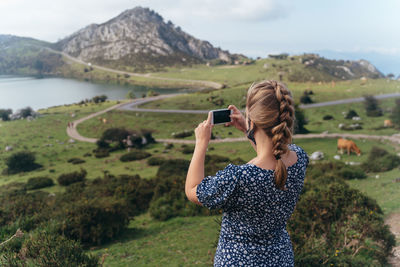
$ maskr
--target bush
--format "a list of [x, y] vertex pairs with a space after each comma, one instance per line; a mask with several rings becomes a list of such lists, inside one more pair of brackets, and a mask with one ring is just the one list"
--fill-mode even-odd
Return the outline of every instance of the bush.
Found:
[[342, 179], [329, 175], [323, 175], [315, 177], [308, 176], [302, 194], [294, 212], [288, 222], [288, 228], [291, 238], [295, 255], [295, 266], [385, 266], [387, 256], [391, 253], [392, 248], [395, 244], [395, 237], [390, 231], [388, 226], [384, 224], [383, 212], [374, 200], [364, 195], [356, 189], [351, 189]]
[[186, 145], [182, 147], [181, 152], [184, 154], [192, 154], [194, 151], [194, 146], [188, 146]]
[[190, 163], [190, 161], [182, 159], [169, 159], [162, 163], [159, 168], [156, 175], [157, 177], [161, 177], [178, 176], [186, 176], [187, 171]]
[[348, 111], [345, 117], [345, 119], [352, 119], [354, 117], [358, 117], [358, 115], [356, 111], [352, 109]]
[[309, 131], [304, 127], [307, 123], [303, 110], [299, 108], [297, 104], [295, 104], [295, 112], [294, 129], [294, 133], [297, 134], [299, 133], [300, 134], [308, 133]]
[[20, 151], [22, 152], [17, 152], [8, 157], [5, 162], [7, 166], [8, 167], [6, 173], [11, 174], [22, 172], [28, 172], [36, 169], [42, 167], [42, 165], [36, 163], [35, 160], [35, 156], [33, 152], [25, 151]]
[[101, 158], [108, 157], [110, 155], [109, 150], [105, 149], [101, 149], [100, 148], [93, 150], [93, 151], [96, 158]]
[[120, 234], [127, 224], [129, 220], [128, 213], [128, 208], [126, 202], [122, 200], [118, 200], [112, 197], [103, 197], [105, 198], [87, 199], [81, 199], [78, 201], [72, 203], [66, 207], [66, 211], [65, 218], [62, 223], [61, 230], [67, 236], [71, 238], [87, 244], [98, 245], [110, 240]]
[[339, 176], [345, 179], [362, 179], [367, 177], [367, 176], [363, 170], [362, 168], [353, 166], [351, 167], [347, 167], [347, 166], [338, 171]]
[[63, 186], [67, 186], [74, 183], [83, 181], [85, 178], [87, 174], [87, 172], [85, 169], [81, 169], [80, 172], [77, 171], [69, 173], [61, 174], [58, 178], [58, 183]]
[[324, 117], [323, 115], [323, 120], [331, 120], [335, 118], [331, 115], [325, 115]]
[[391, 154], [385, 150], [376, 146], [373, 146], [366, 161], [362, 163], [361, 167], [366, 171], [369, 172], [382, 172], [391, 170], [395, 168], [400, 165], [400, 157], [396, 155], [392, 154]]
[[69, 158], [67, 162], [69, 163], [76, 164], [86, 163], [85, 162], [85, 160], [78, 158], [71, 158], [70, 159]]
[[47, 177], [34, 177], [29, 179], [26, 185], [26, 189], [29, 190], [38, 189], [53, 186], [54, 184], [53, 180], [51, 178]]
[[300, 102], [304, 104], [308, 104], [313, 103], [313, 102], [307, 91], [304, 91], [302, 96], [300, 98]]
[[10, 109], [0, 109], [0, 118], [4, 121], [8, 121], [10, 120], [9, 116], [12, 114], [12, 110]]
[[366, 111], [366, 115], [369, 116], [375, 117], [384, 115], [383, 114], [383, 112], [381, 108], [379, 107], [378, 102], [378, 101], [374, 96], [370, 95], [364, 95], [364, 104]]
[[147, 152], [135, 149], [135, 150], [132, 151], [121, 156], [120, 159], [123, 162], [133, 161], [136, 160], [140, 160], [151, 156], [151, 154]]
[[104, 131], [101, 137], [97, 142], [98, 147], [100, 147], [104, 148], [109, 147], [109, 145], [113, 143], [120, 148], [124, 148], [124, 144], [123, 140], [126, 140], [128, 136], [132, 133], [124, 128], [109, 128]]
[[30, 236], [24, 243], [22, 251], [25, 251], [25, 256], [33, 262], [35, 266], [79, 266], [92, 267], [99, 266], [99, 256], [87, 255], [79, 243], [56, 233], [52, 233], [48, 231], [40, 231]]
[[194, 132], [193, 130], [189, 131], [185, 130], [181, 132], [173, 133], [171, 134], [173, 138], [183, 138], [191, 136], [195, 133]]
[[104, 102], [109, 98], [105, 95], [99, 95], [101, 96], [96, 96], [92, 98], [92, 101], [95, 103], [99, 103]]
[[147, 164], [151, 166], [159, 166], [165, 162], [166, 160], [165, 158], [159, 157], [152, 157], [147, 160]]
[[390, 117], [393, 123], [399, 128], [400, 126], [400, 98], [395, 100], [395, 106], [392, 111], [392, 113]]

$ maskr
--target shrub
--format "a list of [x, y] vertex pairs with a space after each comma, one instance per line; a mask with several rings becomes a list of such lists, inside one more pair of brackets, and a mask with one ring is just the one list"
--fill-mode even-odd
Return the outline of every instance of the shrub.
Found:
[[[127, 130], [124, 128], [109, 128], [104, 131], [101, 137], [97, 142], [97, 145], [104, 148], [108, 147], [110, 143], [115, 143], [119, 148], [123, 148], [124, 144], [123, 140], [127, 138], [131, 133]], [[107, 142], [108, 146], [105, 144]]]
[[26, 185], [26, 189], [29, 190], [38, 189], [53, 186], [54, 184], [53, 180], [51, 178], [47, 177], [34, 177], [29, 179]]
[[165, 158], [159, 157], [152, 157], [147, 160], [147, 164], [151, 166], [159, 166], [165, 162], [166, 160]]
[[135, 150], [132, 151], [121, 156], [120, 159], [123, 162], [133, 161], [136, 160], [140, 160], [151, 156], [151, 154], [147, 152], [135, 149]]
[[185, 154], [192, 154], [194, 151], [194, 146], [183, 146], [181, 150], [182, 153]]
[[307, 178], [302, 194], [294, 212], [288, 222], [288, 228], [294, 248], [296, 266], [328, 266], [332, 265], [339, 266], [383, 266], [395, 243], [395, 239], [383, 219], [383, 212], [374, 200], [364, 195], [356, 189], [352, 189], [342, 180], [329, 175], [323, 175], [316, 178]]
[[367, 176], [363, 170], [362, 168], [353, 166], [351, 167], [347, 167], [347, 166], [338, 171], [339, 176], [345, 179], [362, 179], [367, 177]]
[[395, 106], [392, 111], [392, 113], [390, 117], [393, 123], [398, 127], [400, 127], [400, 98], [395, 100]]
[[108, 157], [110, 155], [109, 150], [105, 149], [98, 149], [100, 148], [93, 150], [94, 154], [96, 158], [101, 158]]
[[28, 172], [36, 169], [42, 167], [42, 165], [36, 163], [35, 160], [35, 156], [33, 152], [25, 151], [20, 151], [22, 152], [17, 152], [8, 157], [5, 162], [7, 166], [7, 171], [5, 171], [9, 174], [12, 174], [22, 172]]
[[58, 183], [63, 186], [67, 186], [74, 183], [83, 181], [85, 178], [87, 174], [87, 172], [85, 169], [81, 169], [80, 172], [77, 171], [69, 173], [61, 174], [58, 178]]
[[129, 221], [128, 212], [127, 213], [128, 208], [126, 202], [122, 200], [118, 200], [112, 197], [103, 197], [105, 198], [87, 199], [81, 199], [66, 207], [66, 211], [65, 218], [62, 223], [61, 230], [67, 236], [71, 238], [87, 244], [98, 245], [110, 240], [120, 234]]
[[300, 102], [304, 104], [308, 104], [313, 103], [313, 102], [307, 91], [304, 91], [302, 96], [300, 98]]
[[172, 137], [175, 138], [183, 138], [191, 136], [195, 133], [194, 132], [193, 130], [189, 131], [185, 130], [184, 131], [175, 133], [172, 133]]
[[159, 168], [156, 175], [158, 177], [181, 176], [186, 176], [187, 171], [190, 163], [190, 161], [182, 159], [169, 159], [162, 163]]
[[352, 109], [350, 110], [346, 113], [345, 119], [352, 119], [353, 117], [357, 117], [358, 115], [356, 111]]
[[323, 120], [331, 120], [335, 118], [331, 115], [325, 115], [324, 117], [323, 115]]
[[85, 254], [84, 250], [78, 242], [69, 239], [61, 235], [42, 230], [30, 236], [24, 243], [22, 251], [25, 251], [25, 256], [33, 262], [35, 266], [79, 266], [92, 267], [99, 266], [99, 256]]
[[294, 129], [294, 133], [297, 134], [299, 133], [302, 134], [310, 132], [304, 127], [307, 123], [303, 110], [299, 108], [297, 104], [295, 104], [295, 112]]
[[109, 98], [105, 95], [99, 95], [101, 96], [96, 96], [92, 98], [92, 101], [95, 103], [99, 103], [104, 102]]
[[0, 118], [4, 121], [9, 121], [10, 119], [10, 117], [8, 117], [12, 114], [12, 110], [10, 109], [0, 109]]
[[76, 164], [86, 163], [85, 162], [85, 160], [78, 158], [71, 158], [70, 159], [69, 158], [67, 162], [69, 163]]
[[396, 155], [392, 154], [391, 154], [385, 150], [376, 146], [373, 146], [369, 154], [368, 159], [364, 162], [363, 162], [361, 166], [365, 171], [370, 172], [382, 172], [391, 170], [396, 167], [400, 165], [400, 157]]
[[383, 114], [383, 112], [381, 108], [379, 107], [378, 102], [378, 101], [374, 96], [370, 95], [364, 95], [364, 104], [366, 111], [366, 115], [369, 116], [375, 117], [384, 115]]

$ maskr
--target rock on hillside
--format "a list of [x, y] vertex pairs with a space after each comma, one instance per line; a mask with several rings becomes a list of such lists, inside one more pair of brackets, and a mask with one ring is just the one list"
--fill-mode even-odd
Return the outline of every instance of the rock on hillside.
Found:
[[332, 60], [320, 57], [316, 54], [305, 54], [302, 58], [302, 62], [306, 68], [312, 69], [316, 70], [321, 71], [335, 78], [344, 80], [362, 78], [360, 77], [377, 78], [381, 78], [385, 77], [376, 67], [369, 62], [365, 60], [359, 60], [355, 61], [349, 60]]
[[92, 24], [78, 31], [62, 40], [57, 43], [57, 47], [64, 52], [88, 62], [95, 62], [100, 64], [138, 66], [141, 64], [154, 64], [169, 65], [177, 63], [183, 64], [203, 62], [207, 60], [219, 60], [227, 62], [232, 62], [234, 56], [228, 52], [214, 47], [208, 42], [197, 39], [186, 33], [169, 21], [165, 23], [161, 16], [148, 8], [136, 7], [125, 11], [116, 17], [102, 24]]

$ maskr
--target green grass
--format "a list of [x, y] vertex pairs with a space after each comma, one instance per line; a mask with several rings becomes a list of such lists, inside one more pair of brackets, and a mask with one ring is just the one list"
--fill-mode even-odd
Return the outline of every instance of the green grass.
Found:
[[[370, 94], [375, 95], [387, 93], [400, 92], [400, 81], [388, 81], [384, 79], [378, 79], [376, 80], [368, 80], [363, 86], [359, 80], [354, 80], [337, 82], [334, 88], [331, 83], [287, 83], [288, 87], [293, 95], [295, 102], [299, 103], [304, 90], [312, 90], [314, 94], [310, 96], [314, 102], [322, 102], [334, 100], [361, 97], [365, 94]], [[145, 103], [140, 107], [148, 108], [171, 109], [210, 109], [227, 107], [230, 103], [242, 108], [245, 108], [245, 101], [246, 91], [253, 81], [259, 81], [255, 79], [247, 82], [241, 85], [237, 85], [231, 88], [216, 90], [206, 93], [199, 92], [192, 94], [186, 94], [172, 98], [164, 99], [152, 102]], [[208, 100], [211, 96], [224, 100], [224, 105], [220, 106], [215, 104]]]
[[[395, 99], [394, 98], [379, 100], [380, 106], [384, 111], [383, 116], [377, 117], [368, 117], [364, 107], [364, 103], [354, 103], [335, 105], [308, 109], [304, 109], [305, 115], [309, 123], [304, 127], [312, 133], [321, 133], [325, 131], [332, 133], [354, 133], [380, 135], [391, 135], [399, 132], [399, 130], [394, 128], [384, 128], [383, 125], [385, 119], [390, 119], [390, 112], [389, 110], [395, 106]], [[347, 112], [351, 109], [355, 110], [361, 118], [360, 122], [349, 119], [345, 119], [342, 112]], [[342, 130], [337, 126], [341, 123], [348, 125], [358, 123], [362, 125], [363, 129], [355, 130]], [[331, 115], [335, 118], [331, 120], [323, 120], [324, 115]]]
[[221, 216], [209, 216], [183, 217], [173, 218], [165, 222], [159, 222], [152, 219], [148, 213], [136, 217], [130, 224], [127, 231], [123, 234], [121, 238], [112, 243], [95, 250], [92, 252], [100, 255], [107, 254], [104, 264], [111, 267], [118, 266], [211, 266], [215, 251], [213, 244], [218, 236], [218, 224], [213, 220]]
[[[143, 128], [154, 130], [153, 136], [157, 138], [172, 138], [172, 132], [180, 132], [184, 130], [194, 130], [198, 124], [207, 118], [207, 114], [187, 114], [167, 113], [137, 112], [117, 110], [112, 111], [86, 121], [78, 125], [78, 130], [80, 134], [84, 136], [97, 138], [101, 137], [102, 132], [108, 128], [117, 127], [125, 127], [132, 130], [139, 130]], [[214, 135], [222, 138], [231, 137], [238, 137], [242, 135], [232, 127], [225, 127], [222, 125], [215, 125], [213, 131]], [[105, 118], [107, 122], [105, 125], [99, 118]], [[184, 138], [185, 139], [194, 139], [194, 134], [193, 136]], [[229, 134], [230, 131], [233, 134]]]

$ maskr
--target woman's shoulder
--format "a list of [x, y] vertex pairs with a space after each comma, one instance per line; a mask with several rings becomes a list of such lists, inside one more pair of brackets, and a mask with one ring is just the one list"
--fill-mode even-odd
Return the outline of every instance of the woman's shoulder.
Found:
[[295, 151], [298, 157], [298, 161], [303, 162], [308, 167], [309, 159], [308, 155], [302, 147], [294, 143], [292, 143], [288, 145], [290, 150]]

